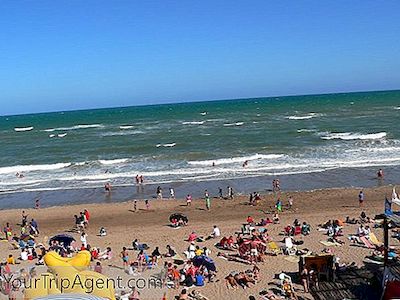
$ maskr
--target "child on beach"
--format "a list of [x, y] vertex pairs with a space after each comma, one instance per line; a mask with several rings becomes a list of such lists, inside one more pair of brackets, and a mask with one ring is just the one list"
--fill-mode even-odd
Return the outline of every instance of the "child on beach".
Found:
[[134, 207], [133, 208], [134, 212], [137, 212], [137, 200], [134, 200]]
[[147, 198], [145, 201], [146, 210], [149, 210], [150, 206], [149, 204], [149, 200]]
[[125, 269], [128, 267], [129, 258], [129, 254], [126, 247], [123, 247], [121, 252], [120, 255], [121, 259], [122, 258], [124, 270]]
[[277, 212], [280, 212], [278, 213], [282, 212], [282, 203], [279, 197], [278, 199], [275, 206], [277, 210]]
[[173, 188], [170, 188], [170, 199], [175, 200], [175, 193]]
[[291, 209], [293, 205], [293, 200], [292, 196], [289, 196], [288, 201], [288, 209]]

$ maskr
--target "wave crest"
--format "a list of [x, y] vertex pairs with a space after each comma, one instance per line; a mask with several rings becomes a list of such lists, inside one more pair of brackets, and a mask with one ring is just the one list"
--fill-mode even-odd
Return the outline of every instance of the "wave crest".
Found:
[[385, 132], [374, 133], [366, 134], [347, 132], [343, 133], [331, 133], [325, 136], [322, 136], [321, 139], [328, 140], [338, 139], [345, 140], [362, 140], [377, 139], [381, 139], [387, 136], [387, 133]]

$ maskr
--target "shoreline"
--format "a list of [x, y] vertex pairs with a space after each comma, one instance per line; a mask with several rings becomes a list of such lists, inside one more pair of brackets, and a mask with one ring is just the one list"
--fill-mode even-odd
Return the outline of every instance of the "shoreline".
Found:
[[0, 210], [15, 208], [32, 208], [36, 199], [40, 199], [41, 208], [55, 206], [65, 206], [79, 204], [102, 203], [117, 203], [129, 201], [134, 199], [141, 200], [145, 199], [154, 200], [157, 186], [162, 186], [164, 198], [168, 198], [170, 187], [174, 188], [176, 197], [183, 200], [189, 192], [194, 198], [201, 198], [206, 188], [212, 196], [217, 196], [219, 186], [223, 189], [225, 195], [227, 191], [227, 186], [232, 186], [236, 195], [245, 195], [255, 191], [264, 194], [271, 192], [271, 183], [274, 178], [280, 178], [282, 191], [289, 192], [299, 192], [332, 189], [355, 188], [368, 188], [400, 184], [400, 166], [385, 166], [385, 180], [380, 180], [375, 177], [376, 168], [367, 167], [361, 168], [341, 168], [333, 169], [322, 172], [291, 174], [278, 176], [264, 175], [249, 177], [219, 180], [188, 181], [159, 184], [145, 183], [144, 185], [118, 186], [114, 187], [110, 195], [106, 194], [103, 187], [92, 188], [62, 189], [50, 191], [25, 191], [0, 194]]

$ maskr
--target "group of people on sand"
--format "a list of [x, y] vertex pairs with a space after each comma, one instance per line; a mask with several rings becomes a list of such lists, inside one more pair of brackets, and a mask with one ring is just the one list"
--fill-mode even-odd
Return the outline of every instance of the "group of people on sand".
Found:
[[83, 212], [82, 210], [79, 214], [80, 215], [74, 215], [75, 229], [79, 232], [84, 229], [88, 227], [90, 219], [90, 214], [88, 210], [86, 209], [85, 208]]

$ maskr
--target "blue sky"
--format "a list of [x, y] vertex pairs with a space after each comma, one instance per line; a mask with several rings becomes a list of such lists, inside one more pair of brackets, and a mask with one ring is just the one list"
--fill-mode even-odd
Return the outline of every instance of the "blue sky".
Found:
[[285, 1], [204, 1], [187, 0], [175, 1], [162, 0], [156, 1], [0, 1], [0, 115], [34, 112], [186, 101], [349, 91], [400, 89], [400, 1], [349, 1], [345, 0]]

